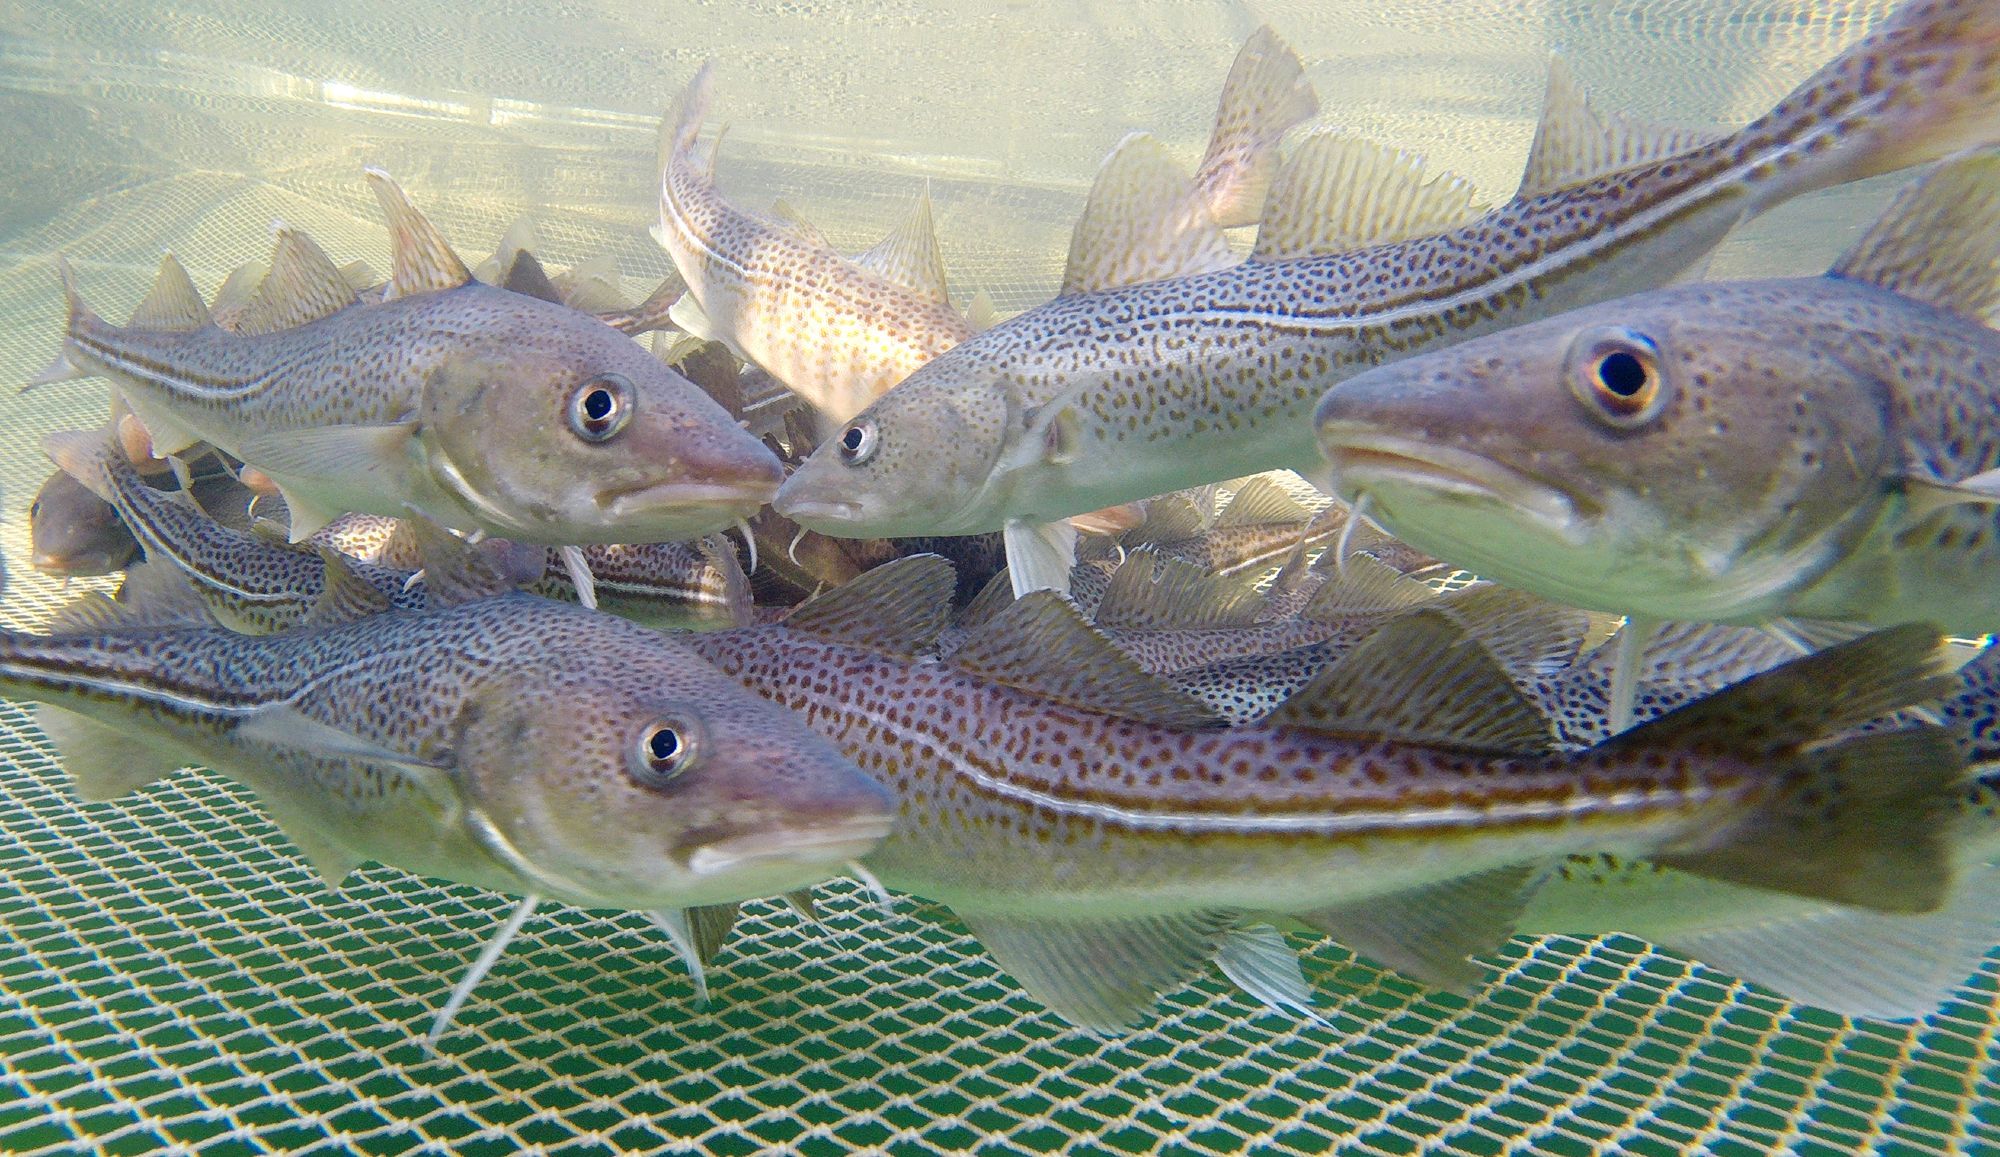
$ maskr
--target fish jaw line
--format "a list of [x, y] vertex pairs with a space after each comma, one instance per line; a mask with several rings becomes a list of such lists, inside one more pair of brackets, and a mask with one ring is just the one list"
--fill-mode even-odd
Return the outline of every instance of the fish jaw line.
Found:
[[724, 839], [697, 847], [686, 857], [689, 872], [699, 878], [712, 877], [747, 867], [767, 867], [777, 863], [824, 864], [830, 869], [868, 854], [889, 835], [895, 821], [888, 817], [873, 817], [825, 825], [785, 828]]
[[713, 511], [723, 526], [735, 518], [751, 515], [774, 498], [778, 490], [777, 483], [751, 483], [736, 485], [708, 483], [655, 482], [600, 490], [596, 496], [596, 505], [615, 521], [642, 516], [648, 512], [669, 509], [705, 513]]
[[1347, 498], [1383, 490], [1421, 493], [1502, 506], [1541, 526], [1548, 533], [1572, 541], [1580, 528], [1578, 505], [1566, 492], [1474, 453], [1331, 422], [1321, 425], [1321, 446], [1332, 467], [1336, 485]]

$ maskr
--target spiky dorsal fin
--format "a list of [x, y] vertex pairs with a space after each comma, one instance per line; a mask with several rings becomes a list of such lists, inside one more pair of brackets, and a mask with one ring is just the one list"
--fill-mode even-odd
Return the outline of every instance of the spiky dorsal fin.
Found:
[[936, 238], [929, 185], [927, 181], [905, 219], [878, 244], [853, 258], [855, 264], [909, 290], [921, 299], [937, 304], [949, 305], [944, 261]]
[[158, 331], [186, 331], [199, 329], [211, 322], [210, 312], [186, 270], [172, 253], [165, 253], [162, 258], [156, 279], [146, 296], [136, 308], [128, 323], [131, 328]]
[[365, 176], [381, 204], [391, 235], [392, 269], [390, 283], [384, 294], [385, 301], [421, 293], [453, 288], [473, 280], [468, 269], [429, 219], [417, 209], [404, 190], [383, 169], [368, 168]]
[[686, 293], [686, 283], [677, 271], [670, 271], [661, 283], [643, 301], [628, 309], [620, 309], [598, 312], [599, 320], [630, 336], [671, 327], [670, 311], [674, 303]]
[[1474, 639], [1508, 672], [1519, 679], [1559, 674], [1573, 666], [1594, 625], [1590, 613], [1556, 604], [1526, 593], [1481, 583], [1439, 596], [1436, 605]]
[[2000, 150], [1988, 149], [1954, 158], [1903, 189], [1860, 241], [1837, 261], [1830, 274], [1867, 283], [1991, 325], [2000, 319]]
[[831, 244], [822, 230], [786, 199], [780, 198], [772, 202], [771, 217], [779, 225], [796, 236], [800, 240], [817, 248], [832, 249]]
[[229, 272], [210, 304], [211, 317], [224, 329], [236, 332], [238, 319], [255, 295], [269, 271], [269, 266], [261, 262], [251, 261], [238, 266]]
[[1713, 133], [1647, 124], [1618, 114], [1602, 114], [1592, 108], [1586, 94], [1576, 83], [1561, 57], [1552, 55], [1542, 113], [1516, 200], [1525, 200], [1585, 182], [1618, 169], [1658, 159], [1694, 148], [1713, 139]]
[[1088, 623], [1064, 595], [1041, 589], [1024, 596], [999, 611], [952, 656], [950, 661], [971, 675], [1086, 710], [1163, 725], [1195, 727], [1216, 723], [1216, 716], [1192, 696], [1151, 675]]
[[519, 249], [512, 253], [503, 267], [499, 283], [501, 287], [513, 292], [558, 304], [564, 304], [564, 299], [537, 258], [527, 249]]
[[1413, 154], [1341, 132], [1320, 130], [1303, 139], [1276, 177], [1252, 255], [1255, 261], [1279, 261], [1337, 253], [1439, 232], [1461, 225], [1477, 214], [1471, 183], [1450, 173], [1427, 173], [1423, 160]]
[[1215, 224], [1230, 227], [1254, 224], [1261, 218], [1278, 159], [1277, 147], [1286, 130], [1317, 113], [1320, 104], [1296, 53], [1266, 24], [1253, 33], [1239, 52], [1224, 85], [1207, 149], [1194, 178]]
[[990, 295], [984, 288], [979, 288], [966, 308], [966, 318], [968, 326], [976, 333], [983, 332], [996, 324], [1000, 319], [997, 307]]
[[958, 625], [969, 630], [982, 627], [1015, 600], [1011, 579], [1005, 567], [1001, 567], [986, 583], [972, 600], [958, 615]]
[[364, 580], [351, 560], [329, 546], [318, 546], [317, 550], [324, 564], [324, 576], [321, 594], [301, 620], [303, 625], [322, 626], [356, 621], [390, 610], [392, 598]]
[[1094, 615], [1098, 627], [1109, 630], [1185, 630], [1247, 627], [1257, 622], [1269, 608], [1267, 602], [1251, 585], [1217, 576], [1182, 561], [1144, 550], [1130, 553], [1114, 573]]
[[1146, 133], [1129, 134], [1103, 162], [1073, 233], [1061, 294], [1083, 293], [1212, 271], [1233, 265], [1236, 260], [1197, 189], [1159, 141]]
[[1216, 528], [1276, 523], [1298, 523], [1310, 518], [1314, 512], [1301, 503], [1278, 482], [1269, 476], [1259, 475], [1252, 478], [1238, 489], [1229, 502], [1215, 518]]
[[1215, 518], [1205, 507], [1196, 491], [1181, 491], [1146, 500], [1146, 521], [1123, 537], [1123, 541], [1131, 546], [1177, 542], [1193, 538], [1209, 530]]
[[1411, 742], [1447, 744], [1474, 750], [1518, 754], [1543, 752], [1552, 745], [1549, 721], [1522, 697], [1499, 664], [1460, 627], [1438, 611], [1425, 610], [1392, 621], [1338, 659], [1266, 717], [1264, 724], [1305, 727], [1338, 733], [1379, 735]]
[[948, 560], [933, 554], [919, 554], [884, 564], [799, 606], [784, 622], [788, 629], [822, 639], [898, 657], [913, 657], [928, 648], [947, 624], [956, 575]]
[[1437, 602], [1439, 594], [1427, 585], [1404, 575], [1388, 565], [1366, 555], [1352, 555], [1325, 580], [1299, 613], [1299, 617], [1313, 622], [1332, 623], [1350, 619], [1401, 612]]
[[297, 327], [336, 313], [355, 303], [355, 290], [331, 259], [307, 234], [281, 225], [275, 230], [272, 260], [255, 296], [245, 305], [236, 323], [236, 332], [247, 335], [264, 334]]

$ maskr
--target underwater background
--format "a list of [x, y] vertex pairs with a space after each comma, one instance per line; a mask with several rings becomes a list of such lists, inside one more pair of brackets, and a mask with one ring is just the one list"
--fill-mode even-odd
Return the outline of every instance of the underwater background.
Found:
[[[473, 997], [432, 1059], [420, 1047], [427, 1021], [511, 901], [375, 865], [329, 892], [239, 787], [189, 771], [116, 803], [81, 806], [24, 708], [0, 703], [0, 1152], [518, 1151], [1234, 1152], [1262, 1141], [1282, 1152], [2000, 1151], [2000, 966], [1994, 960], [1927, 1024], [1862, 1024], [1787, 1003], [1632, 940], [1516, 939], [1494, 963], [1504, 974], [1476, 1003], [1426, 992], [1322, 942], [1306, 956], [1325, 1023], [1273, 1015], [1215, 978], [1168, 997], [1149, 1028], [1115, 1041], [1072, 1030], [1017, 990], [948, 916], [906, 897], [891, 919], [847, 881], [821, 887], [822, 930], [776, 904], [755, 905], [710, 972], [714, 1003], [702, 1009], [670, 948], [642, 917], [545, 908]], [[1246, 35], [1268, 21], [1302, 54], [1328, 122], [1413, 150], [1503, 199], [1526, 155], [1550, 50], [1560, 50], [1603, 108], [1694, 125], [1741, 123], [1888, 11], [1888, 0], [1325, 0], [1258, 3], [449, 3], [415, 0], [249, 6], [199, 2], [0, 4], [0, 386], [23, 384], [57, 352], [62, 308], [52, 258], [65, 253], [106, 315], [123, 317], [170, 248], [208, 291], [236, 264], [265, 256], [274, 219], [306, 228], [336, 258], [387, 268], [387, 239], [360, 168], [387, 167], [471, 260], [527, 213], [553, 266], [610, 254], [637, 296], [670, 268], [653, 240], [657, 114], [704, 58], [716, 59], [721, 191], [746, 207], [786, 198], [849, 252], [873, 243], [928, 180], [956, 300], [983, 289], [1007, 312], [1048, 298], [1097, 162], [1128, 130], [1151, 130], [1189, 161], [1199, 154], [1221, 79]], [[9, 578], [0, 621], [32, 628], [90, 583], [49, 580], [27, 566], [27, 506], [48, 470], [40, 435], [102, 422], [108, 389], [100, 380], [0, 396], [0, 537]], [[1890, 178], [1801, 199], [1732, 237], [1709, 268], [1711, 277], [1815, 273], [1854, 239], [1898, 182]]]

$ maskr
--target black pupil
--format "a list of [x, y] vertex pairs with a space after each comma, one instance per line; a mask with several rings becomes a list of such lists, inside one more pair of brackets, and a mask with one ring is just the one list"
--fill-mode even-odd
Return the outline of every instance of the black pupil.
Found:
[[1609, 354], [1603, 358], [1598, 367], [1598, 375], [1603, 386], [1612, 393], [1625, 398], [1633, 397], [1643, 389], [1648, 377], [1648, 372], [1641, 360], [1632, 354], [1620, 351]]
[[610, 414], [614, 405], [613, 398], [609, 390], [598, 388], [590, 391], [584, 398], [583, 409], [587, 419], [594, 421], [604, 421]]
[[648, 741], [648, 747], [651, 757], [655, 762], [664, 763], [672, 760], [681, 747], [677, 733], [672, 728], [663, 728], [653, 732]]
[[848, 452], [859, 452], [864, 439], [864, 431], [859, 426], [851, 426], [843, 433], [841, 444]]

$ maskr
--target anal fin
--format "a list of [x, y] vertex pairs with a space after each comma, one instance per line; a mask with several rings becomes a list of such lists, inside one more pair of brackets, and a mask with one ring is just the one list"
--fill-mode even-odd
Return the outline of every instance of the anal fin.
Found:
[[1127, 1031], [1142, 1021], [1161, 992], [1177, 988], [1214, 957], [1220, 938], [1233, 921], [1232, 913], [1211, 913], [1119, 919], [1040, 918], [959, 911], [960, 916], [1001, 967], [1043, 1004], [1080, 1028], [1109, 1034]]
[[1540, 865], [1530, 864], [1504, 867], [1417, 888], [1299, 914], [1297, 918], [1357, 952], [1434, 987], [1463, 994], [1474, 988], [1482, 978], [1481, 970], [1468, 958], [1500, 948], [1513, 934], [1515, 923], [1525, 906], [1531, 882], [1540, 874]]

